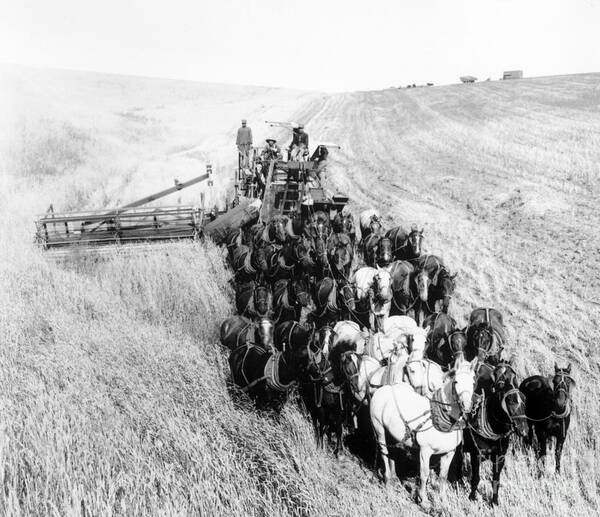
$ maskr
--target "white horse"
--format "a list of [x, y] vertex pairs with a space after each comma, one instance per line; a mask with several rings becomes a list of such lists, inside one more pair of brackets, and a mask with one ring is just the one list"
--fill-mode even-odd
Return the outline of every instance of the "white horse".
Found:
[[354, 349], [359, 355], [364, 353], [367, 340], [369, 336], [369, 332], [362, 331], [360, 327], [355, 321], [344, 320], [336, 323], [333, 329], [335, 334], [334, 340], [331, 349], [335, 348], [338, 343], [354, 344]]
[[386, 439], [386, 431], [400, 446], [420, 447], [420, 485], [417, 499], [424, 502], [426, 495], [426, 488], [430, 467], [430, 459], [433, 454], [442, 454], [440, 462], [440, 477], [446, 478], [456, 448], [462, 441], [463, 418], [471, 411], [475, 377], [473, 367], [477, 362], [470, 363], [466, 361], [456, 364], [456, 369], [449, 372], [442, 388], [438, 390], [431, 400], [415, 392], [410, 385], [403, 383], [382, 387], [373, 394], [370, 407], [370, 415], [384, 464], [384, 478], [386, 482], [390, 480], [395, 468], [394, 461], [389, 457]]
[[431, 397], [444, 383], [445, 375], [440, 365], [423, 357], [429, 328], [423, 329], [416, 327], [413, 339], [408, 343], [409, 355], [405, 366], [403, 380], [411, 385], [416, 392], [427, 397]]
[[403, 333], [410, 333], [408, 332], [418, 327], [418, 324], [414, 319], [408, 316], [404, 315], [395, 315], [387, 318], [384, 324], [383, 330], [387, 335], [397, 330]]
[[[391, 307], [392, 298], [391, 279], [390, 273], [383, 268], [366, 266], [359, 269], [355, 272], [351, 281], [356, 287], [357, 298], [358, 306], [369, 311], [368, 326], [377, 330], [383, 330], [383, 325], [389, 314]], [[366, 319], [363, 323], [366, 325]]]

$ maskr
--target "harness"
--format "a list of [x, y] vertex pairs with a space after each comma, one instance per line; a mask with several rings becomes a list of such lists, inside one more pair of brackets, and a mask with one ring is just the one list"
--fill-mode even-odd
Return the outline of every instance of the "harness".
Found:
[[337, 304], [337, 285], [334, 280], [332, 287], [328, 296], [326, 304], [323, 307], [323, 311], [319, 314], [315, 315], [319, 318], [324, 317], [327, 312], [332, 312], [336, 313], [340, 310]]
[[461, 416], [457, 421], [450, 413], [452, 405], [443, 400], [443, 388], [438, 388], [430, 400], [431, 418], [433, 425], [439, 432], [449, 432], [457, 430], [461, 430], [465, 428], [467, 424]]
[[262, 356], [268, 352], [255, 345], [244, 344], [237, 348], [236, 351], [242, 347], [246, 348], [240, 367], [240, 372], [246, 385], [240, 388], [243, 392], [247, 393], [251, 389], [260, 383], [264, 381], [270, 389], [280, 392], [286, 392], [297, 382], [294, 380], [287, 384], [281, 383], [279, 376], [279, 361], [282, 356], [282, 352], [276, 352], [271, 354], [266, 363], [263, 371], [263, 375], [257, 379], [250, 382], [244, 371], [244, 365], [251, 349], [256, 348]]
[[[417, 437], [418, 433], [427, 431], [433, 427], [433, 422], [431, 412], [429, 408], [419, 415], [407, 421], [402, 415], [396, 394], [392, 392], [394, 402], [398, 415], [404, 424], [405, 432], [404, 436], [394, 445], [390, 445], [382, 444], [389, 448], [397, 448], [402, 447], [404, 443], [410, 438], [413, 444], [417, 444]], [[427, 417], [413, 429], [411, 425], [422, 417]], [[387, 456], [387, 454], [381, 448], [382, 455]], [[428, 423], [432, 423], [429, 427], [425, 428], [424, 427]]]

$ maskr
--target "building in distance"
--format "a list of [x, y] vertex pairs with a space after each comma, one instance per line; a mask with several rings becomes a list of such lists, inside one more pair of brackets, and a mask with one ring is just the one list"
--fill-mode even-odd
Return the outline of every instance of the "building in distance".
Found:
[[461, 82], [466, 83], [472, 83], [476, 82], [477, 78], [476, 77], [467, 75], [468, 76], [461, 76], [460, 78]]
[[522, 79], [523, 77], [523, 71], [521, 70], [514, 70], [512, 71], [504, 71], [503, 74], [503, 80], [514, 79]]

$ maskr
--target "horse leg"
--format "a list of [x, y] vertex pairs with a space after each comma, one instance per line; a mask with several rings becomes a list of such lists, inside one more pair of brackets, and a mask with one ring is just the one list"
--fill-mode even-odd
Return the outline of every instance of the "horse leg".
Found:
[[505, 461], [505, 455], [508, 448], [508, 440], [506, 444], [502, 449], [501, 454], [496, 453], [492, 455], [491, 459], [493, 463], [493, 477], [492, 486], [493, 490], [492, 503], [494, 505], [498, 505], [498, 495], [500, 483], [500, 479], [501, 473], [504, 467]]
[[533, 447], [534, 431], [534, 426], [531, 422], [528, 425], [528, 431], [527, 436], [525, 440], [525, 445], [529, 447]]
[[451, 463], [453, 458], [455, 454], [455, 449], [445, 454], [441, 455], [440, 460], [440, 471], [439, 478], [448, 480], [448, 475]]
[[420, 484], [419, 489], [417, 495], [417, 501], [420, 505], [426, 502], [426, 498], [427, 492], [426, 493], [428, 479], [430, 470], [430, 460], [432, 453], [431, 449], [428, 447], [421, 447], [420, 452]]
[[541, 477], [545, 467], [545, 459], [547, 452], [547, 436], [545, 430], [540, 427], [536, 426], [536, 435], [538, 442], [539, 447], [537, 456], [540, 463], [538, 476]]
[[381, 421], [377, 418], [372, 418], [372, 423], [373, 429], [379, 448], [384, 470], [383, 481], [387, 484], [392, 478], [394, 462], [389, 457], [389, 453], [386, 441], [385, 430]]
[[477, 490], [480, 480], [480, 458], [477, 452], [475, 451], [470, 453], [471, 461], [471, 491], [469, 497], [469, 499], [473, 501], [477, 499]]
[[335, 452], [336, 456], [345, 455], [345, 450], [343, 440], [343, 421], [344, 417], [343, 412], [338, 410], [336, 413], [335, 423], [336, 431], [336, 448]]
[[561, 468], [561, 457], [564, 443], [565, 439], [565, 435], [561, 433], [556, 439], [555, 456], [556, 465], [555, 470], [557, 474], [560, 474]]

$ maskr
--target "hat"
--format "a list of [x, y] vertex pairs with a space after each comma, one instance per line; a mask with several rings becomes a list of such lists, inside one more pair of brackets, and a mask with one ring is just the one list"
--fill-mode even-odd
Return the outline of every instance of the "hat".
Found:
[[246, 123], [248, 121], [246, 119], [242, 119], [241, 121], [242, 123]]
[[276, 139], [272, 138], [266, 138], [266, 142], [276, 142]]
[[304, 125], [302, 124], [298, 124], [298, 129], [303, 129], [304, 127]]

